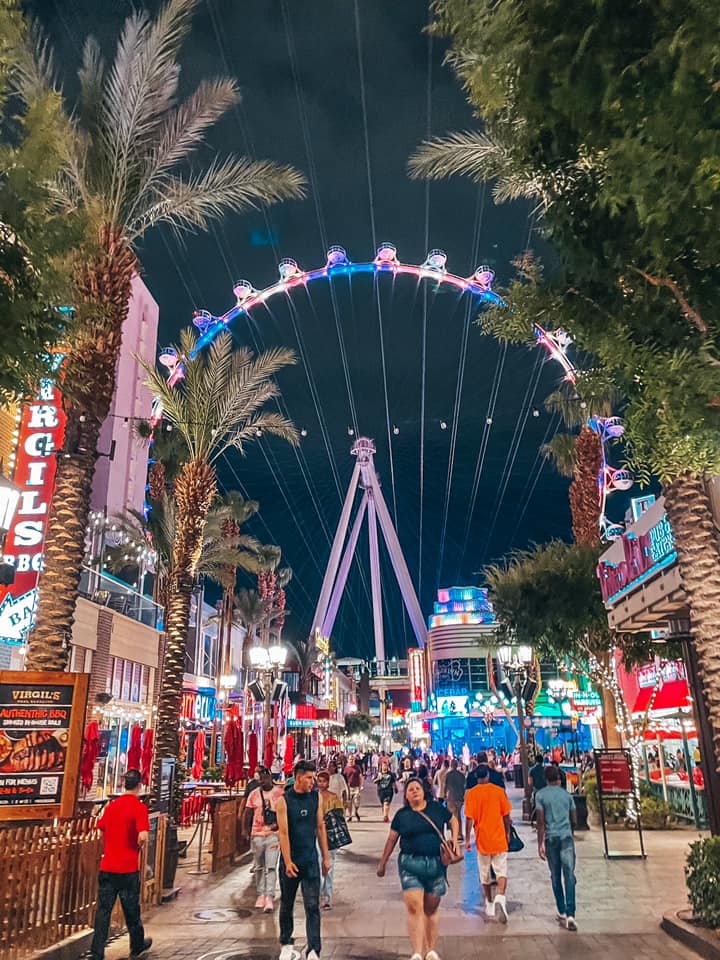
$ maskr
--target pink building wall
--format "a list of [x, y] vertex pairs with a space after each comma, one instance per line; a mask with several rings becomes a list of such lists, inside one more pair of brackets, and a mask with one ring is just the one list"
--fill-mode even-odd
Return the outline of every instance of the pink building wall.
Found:
[[147, 443], [136, 436], [134, 426], [138, 419], [150, 419], [152, 394], [144, 384], [146, 374], [134, 356], [140, 356], [149, 363], [154, 364], [157, 348], [159, 308], [142, 279], [135, 275], [132, 284], [132, 296], [123, 330], [121, 353], [118, 366], [115, 392], [108, 417], [102, 428], [98, 446], [101, 456], [97, 463], [92, 492], [92, 510], [106, 510], [108, 518], [124, 513], [130, 508], [141, 511], [144, 503], [147, 467]]

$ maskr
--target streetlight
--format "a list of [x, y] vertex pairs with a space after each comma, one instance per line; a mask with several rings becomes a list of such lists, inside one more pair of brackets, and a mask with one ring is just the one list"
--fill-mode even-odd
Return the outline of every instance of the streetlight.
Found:
[[[21, 488], [14, 483], [10, 479], [3, 476], [0, 461], [0, 548], [4, 546], [4, 538], [11, 528], [21, 494]], [[0, 585], [9, 586], [14, 581], [14, 564], [1, 562], [0, 567]]]
[[278, 643], [271, 644], [266, 647], [258, 642], [249, 648], [248, 654], [250, 663], [257, 673], [262, 674], [262, 681], [264, 700], [265, 734], [270, 729], [271, 719], [271, 702], [275, 673], [283, 668], [286, 662], [288, 652], [286, 647]]
[[523, 820], [530, 821], [531, 815], [529, 776], [529, 768], [523, 699], [529, 702], [536, 689], [535, 679], [531, 677], [531, 671], [534, 661], [534, 653], [530, 646], [521, 645], [516, 647], [508, 646], [500, 647], [497, 652], [499, 661], [514, 693], [517, 710], [519, 746], [524, 792], [522, 815]]

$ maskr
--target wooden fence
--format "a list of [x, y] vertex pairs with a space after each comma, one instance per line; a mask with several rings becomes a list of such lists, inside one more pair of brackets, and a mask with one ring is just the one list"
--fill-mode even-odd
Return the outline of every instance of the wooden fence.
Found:
[[[0, 954], [4, 960], [23, 960], [38, 951], [92, 926], [95, 912], [98, 871], [103, 845], [102, 835], [93, 818], [80, 818], [51, 824], [10, 827], [0, 830]], [[143, 904], [160, 902], [166, 818], [162, 815], [153, 829], [155, 840], [149, 854], [153, 861], [147, 864], [148, 854], [143, 855], [141, 866]], [[112, 918], [121, 924], [121, 913], [116, 913]]]

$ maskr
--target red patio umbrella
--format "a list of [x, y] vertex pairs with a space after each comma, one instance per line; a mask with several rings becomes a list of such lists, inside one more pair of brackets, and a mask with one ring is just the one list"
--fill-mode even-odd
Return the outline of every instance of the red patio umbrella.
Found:
[[256, 732], [254, 730], [250, 732], [248, 742], [248, 771], [251, 778], [255, 775], [258, 763], [258, 741]]
[[143, 784], [148, 785], [149, 783], [152, 769], [154, 738], [154, 730], [148, 727], [144, 732], [142, 739], [141, 764], [141, 772]]
[[127, 754], [127, 770], [140, 770], [141, 764], [141, 746], [142, 730], [139, 724], [135, 724], [131, 730], [130, 739], [130, 743]]
[[225, 738], [225, 752], [227, 760], [225, 770], [225, 782], [228, 787], [233, 787], [242, 778], [243, 770], [243, 733], [239, 723], [235, 721], [229, 721], [226, 727]]
[[322, 747], [336, 747], [340, 745], [338, 740], [334, 738], [330, 737], [322, 741]]
[[274, 731], [271, 727], [266, 734], [264, 752], [264, 765], [270, 770], [275, 757], [275, 735]]
[[294, 764], [294, 757], [295, 745], [293, 736], [289, 733], [285, 739], [285, 744], [283, 770], [286, 775], [292, 773]]
[[187, 736], [185, 728], [181, 728], [179, 734], [179, 753], [181, 761], [185, 761], [187, 757]]
[[203, 772], [203, 762], [205, 755], [206, 744], [204, 731], [200, 730], [197, 734], [194, 749], [194, 763], [191, 771], [194, 779], [199, 780]]
[[94, 773], [94, 766], [99, 754], [99, 731], [97, 722], [91, 720], [88, 724], [83, 737], [83, 752], [82, 754], [80, 774], [82, 787], [87, 790], [92, 786]]

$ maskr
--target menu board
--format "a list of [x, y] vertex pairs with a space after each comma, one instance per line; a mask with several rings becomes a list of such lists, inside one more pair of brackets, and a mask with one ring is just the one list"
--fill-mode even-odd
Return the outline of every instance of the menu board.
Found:
[[630, 766], [630, 758], [627, 752], [623, 750], [596, 751], [596, 756], [599, 790], [603, 796], [619, 795], [623, 796], [631, 794], [633, 790]]
[[20, 672], [0, 671], [0, 820], [69, 817], [74, 812], [82, 744], [82, 731], [87, 697], [88, 675], [47, 672]]

